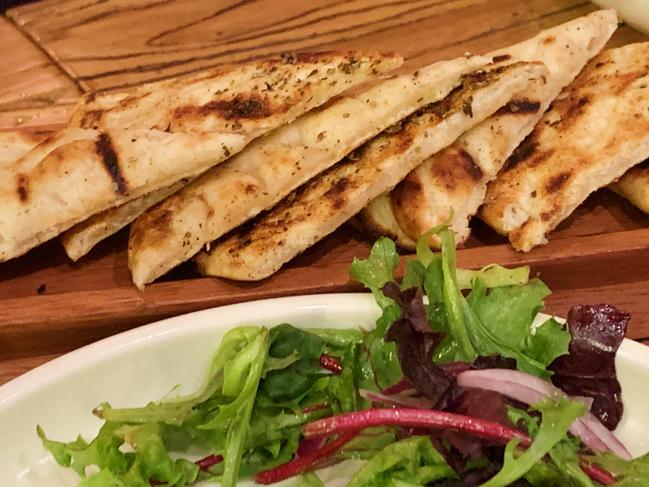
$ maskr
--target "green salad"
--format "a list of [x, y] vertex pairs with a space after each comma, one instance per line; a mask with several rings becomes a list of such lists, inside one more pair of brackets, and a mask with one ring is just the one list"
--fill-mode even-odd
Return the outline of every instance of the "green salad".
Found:
[[[494, 264], [477, 271], [456, 268], [453, 233], [444, 225], [421, 237], [416, 257], [402, 264], [393, 242], [383, 237], [375, 243], [368, 258], [352, 262], [350, 275], [371, 290], [382, 313], [374, 329], [299, 329], [285, 322], [271, 328], [248, 326], [231, 329], [222, 339], [200, 388], [191, 395], [164, 399], [138, 408], [121, 409], [104, 402], [92, 412], [105, 421], [94, 440], [79, 438], [66, 444], [49, 438], [39, 426], [36, 433], [59, 464], [76, 470], [82, 487], [188, 486], [200, 481], [213, 481], [231, 487], [244, 478], [266, 485], [292, 478], [301, 486], [322, 486], [318, 470], [349, 459], [364, 460], [349, 473], [348, 487], [481, 486], [649, 486], [649, 456], [633, 459], [613, 432], [624, 413], [614, 360], [630, 316], [609, 305], [580, 305], [570, 311], [566, 325], [551, 318], [541, 325], [532, 324], [550, 291], [539, 279], [529, 279], [529, 268], [507, 269]], [[433, 253], [425, 243], [433, 232], [441, 239], [441, 252]]]

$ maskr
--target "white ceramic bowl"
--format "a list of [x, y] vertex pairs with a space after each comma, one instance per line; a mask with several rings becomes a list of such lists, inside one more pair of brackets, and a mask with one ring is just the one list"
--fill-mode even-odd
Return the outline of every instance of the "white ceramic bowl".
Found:
[[[89, 438], [97, 432], [101, 422], [89, 412], [104, 400], [118, 407], [140, 406], [163, 396], [178, 384], [182, 385], [180, 393], [188, 393], [200, 385], [204, 371], [224, 332], [234, 326], [249, 324], [272, 326], [284, 322], [304, 327], [371, 327], [380, 313], [370, 294], [332, 294], [273, 299], [222, 307], [176, 317], [126, 332], [85, 347], [46, 364], [0, 387], [0, 486], [75, 486], [79, 479], [71, 470], [58, 467], [41, 445], [34, 429], [40, 423], [50, 438], [69, 441], [79, 433]], [[649, 450], [649, 409], [646, 405], [649, 394], [649, 348], [626, 339], [618, 353], [617, 364], [626, 410], [618, 435], [636, 456]], [[329, 486], [339, 484], [355, 466], [348, 463], [328, 470], [323, 478]]]
[[594, 3], [602, 7], [609, 8], [615, 8], [620, 18], [624, 20], [627, 24], [640, 31], [649, 34], [649, 0], [593, 0]]

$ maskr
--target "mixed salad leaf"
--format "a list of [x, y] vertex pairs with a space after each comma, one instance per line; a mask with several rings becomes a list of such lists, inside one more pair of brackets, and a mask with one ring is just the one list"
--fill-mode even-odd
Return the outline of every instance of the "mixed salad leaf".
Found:
[[[367, 259], [355, 259], [349, 273], [371, 291], [382, 313], [374, 329], [299, 329], [285, 322], [271, 328], [249, 326], [232, 329], [223, 338], [201, 386], [194, 394], [155, 401], [139, 408], [117, 409], [105, 402], [93, 411], [105, 424], [90, 443], [80, 437], [68, 443], [50, 440], [39, 426], [36, 433], [59, 464], [76, 470], [83, 487], [184, 486], [205, 480], [231, 487], [244, 477], [265, 485], [296, 477], [301, 487], [322, 487], [317, 470], [350, 459], [365, 461], [352, 476], [347, 486], [550, 486], [649, 485], [649, 460], [645, 457], [633, 460], [611, 431], [622, 416], [621, 392], [613, 361], [630, 317], [608, 305], [574, 307], [565, 325], [551, 318], [539, 326], [532, 325], [550, 291], [539, 279], [530, 279], [527, 266], [509, 270], [494, 264], [478, 270], [457, 269], [453, 233], [443, 225], [423, 236], [417, 247], [417, 258], [406, 261], [403, 279], [396, 278], [402, 262], [391, 239], [379, 238]], [[431, 233], [438, 234], [442, 250], [436, 254], [425, 245]]]

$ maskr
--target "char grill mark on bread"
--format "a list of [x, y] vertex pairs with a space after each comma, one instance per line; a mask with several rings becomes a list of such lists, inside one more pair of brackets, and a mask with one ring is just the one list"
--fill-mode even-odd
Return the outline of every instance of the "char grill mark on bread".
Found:
[[[209, 71], [193, 76], [145, 85], [131, 92], [96, 95], [87, 95], [79, 105], [72, 119], [72, 124], [101, 130], [141, 128], [154, 128], [170, 133], [212, 133], [220, 131], [244, 136], [246, 143], [320, 105], [346, 89], [394, 69], [402, 63], [402, 58], [392, 53], [357, 52], [345, 53], [331, 51], [322, 53], [304, 53], [246, 65], [227, 71]], [[180, 177], [173, 183], [117, 207], [108, 209], [74, 226], [61, 239], [67, 253], [74, 261], [86, 254], [95, 244], [124, 227], [148, 209], [182, 188], [198, 174], [183, 182]], [[226, 146], [223, 151], [226, 159], [238, 152]]]
[[544, 65], [519, 63], [510, 66], [464, 76], [462, 85], [443, 100], [428, 105], [406, 119], [394, 125], [352, 153], [343, 160], [292, 193], [274, 208], [256, 219], [250, 225], [234, 231], [231, 235], [216, 243], [209, 252], [203, 252], [196, 258], [200, 271], [206, 274], [241, 280], [258, 280], [267, 277], [276, 271], [285, 263], [333, 231], [357, 213], [373, 199], [390, 189], [424, 159], [449, 144], [464, 131], [489, 116], [508, 101], [532, 79], [537, 79], [547, 73]]
[[[256, 141], [243, 152], [224, 165], [213, 169], [179, 192], [144, 214], [132, 225], [129, 246], [129, 264], [135, 284], [140, 288], [197, 253], [202, 247], [275, 204], [297, 187], [337, 162], [356, 147], [427, 103], [442, 99], [461, 82], [461, 76], [487, 63], [485, 58], [473, 56], [438, 63], [419, 69], [416, 73], [390, 78], [359, 92], [341, 97]], [[159, 214], [172, 214], [174, 218], [160, 219]]]
[[[451, 146], [423, 163], [392, 191], [389, 203], [370, 204], [362, 213], [362, 221], [376, 234], [400, 234], [399, 246], [412, 250], [418, 237], [429, 229], [446, 221], [449, 216], [449, 208], [454, 209], [451, 224], [459, 243], [469, 236], [469, 221], [484, 200], [487, 183], [494, 178], [516, 146], [526, 137], [560, 90], [574, 79], [589, 59], [600, 51], [618, 26], [615, 11], [607, 10], [593, 13], [547, 30], [528, 40], [489, 54], [495, 62], [507, 64], [517, 61], [540, 61], [548, 67], [548, 75], [518, 94], [495, 114], [462, 136]], [[484, 174], [480, 180], [471, 176], [466, 167], [468, 155]], [[437, 237], [431, 237], [430, 245], [438, 246]]]
[[649, 43], [637, 43], [606, 51], [593, 59], [575, 81], [560, 94], [507, 167], [489, 187], [481, 215], [489, 225], [508, 236], [513, 246], [518, 250], [527, 251], [546, 242], [546, 236], [594, 191], [613, 182], [633, 166], [649, 157], [649, 60]]

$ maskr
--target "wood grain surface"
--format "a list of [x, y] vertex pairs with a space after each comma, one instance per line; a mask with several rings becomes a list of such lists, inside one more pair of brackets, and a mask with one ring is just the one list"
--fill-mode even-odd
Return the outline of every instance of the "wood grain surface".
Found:
[[[461, 55], [467, 51], [482, 52], [530, 37], [540, 30], [595, 10], [595, 5], [583, 0], [409, 0], [288, 0], [276, 1], [230, 0], [215, 2], [211, 0], [65, 0], [44, 0], [10, 10], [7, 14], [29, 34], [85, 88], [93, 90], [119, 88], [221, 65], [249, 61], [291, 50], [317, 50], [335, 48], [371, 48], [397, 51], [408, 60], [405, 68], [423, 65], [439, 59]], [[630, 29], [622, 27], [615, 40], [625, 43], [642, 37]]]
[[0, 128], [8, 128], [65, 123], [81, 91], [73, 80], [62, 71], [51, 59], [8, 19], [0, 17], [0, 38], [4, 47], [0, 52]]
[[[589, 2], [573, 0], [357, 0], [220, 0], [42, 0], [11, 9], [0, 23], [0, 38], [21, 48], [0, 53], [0, 75], [5, 80], [0, 91], [0, 129], [23, 125], [63, 124], [80, 91], [117, 89], [210, 67], [253, 60], [291, 50], [315, 50], [335, 48], [395, 50], [407, 58], [406, 69], [467, 52], [483, 52], [522, 40], [545, 28], [596, 10]], [[370, 242], [346, 226], [301, 256], [276, 275], [259, 283], [242, 283], [198, 277], [188, 263], [140, 293], [132, 286], [126, 263], [126, 232], [121, 232], [101, 244], [77, 264], [69, 262], [57, 242], [48, 243], [21, 258], [0, 265], [0, 383], [71, 349], [150, 321], [216, 305], [284, 295], [359, 290], [348, 278], [348, 267], [353, 257], [367, 255]], [[548, 312], [564, 315], [573, 303], [610, 302], [634, 313], [629, 335], [638, 339], [649, 338], [649, 260], [645, 258], [649, 243], [649, 217], [614, 195], [600, 190], [552, 235], [550, 244], [523, 255], [513, 252], [503, 239], [478, 222], [474, 224], [475, 235], [458, 254], [460, 265], [474, 267], [494, 262], [512, 265], [528, 264], [556, 291], [547, 301]], [[622, 25], [609, 45], [647, 40], [646, 36]]]

